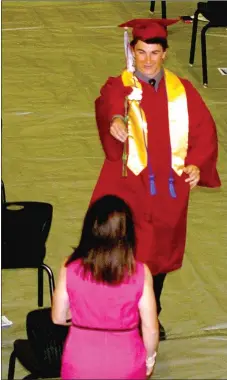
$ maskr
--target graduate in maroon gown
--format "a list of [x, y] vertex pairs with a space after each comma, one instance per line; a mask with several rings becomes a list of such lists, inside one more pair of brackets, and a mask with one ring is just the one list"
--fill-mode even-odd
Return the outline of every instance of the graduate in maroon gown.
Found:
[[[160, 298], [164, 280], [167, 273], [178, 269], [182, 266], [186, 237], [187, 214], [190, 191], [196, 186], [220, 187], [220, 180], [216, 169], [217, 155], [217, 137], [215, 123], [200, 95], [188, 80], [179, 77], [162, 66], [166, 56], [167, 44], [167, 26], [179, 20], [135, 19], [119, 26], [124, 27], [132, 27], [133, 40], [129, 43], [127, 30], [125, 33], [125, 50], [127, 61], [127, 68], [117, 77], [110, 77], [101, 89], [101, 94], [95, 101], [97, 126], [106, 158], [92, 196], [91, 202], [106, 194], [118, 195], [130, 205], [133, 211], [136, 225], [137, 243], [137, 258], [148, 265], [154, 279], [154, 290], [159, 314], [161, 310]], [[165, 329], [160, 325], [160, 339], [165, 339]]]

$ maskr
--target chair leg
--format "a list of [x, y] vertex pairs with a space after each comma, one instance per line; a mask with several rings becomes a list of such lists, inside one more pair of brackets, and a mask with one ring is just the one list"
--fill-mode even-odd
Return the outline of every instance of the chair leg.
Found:
[[155, 1], [151, 1], [150, 4], [150, 12], [152, 12], [153, 13], [155, 9]]
[[15, 369], [16, 355], [14, 350], [11, 354], [9, 361], [8, 374], [8, 380], [12, 380], [14, 379]]
[[52, 303], [52, 298], [55, 287], [54, 275], [52, 269], [47, 265], [43, 263], [41, 266], [43, 270], [45, 270], [48, 275], [49, 282], [50, 296], [51, 301]]
[[202, 65], [203, 83], [204, 87], [207, 87], [208, 83], [207, 63], [206, 43], [206, 32], [209, 27], [210, 27], [210, 22], [203, 27], [203, 28], [201, 32], [201, 49], [202, 61]]
[[166, 19], [167, 17], [166, 5], [166, 1], [161, 0], [163, 1], [161, 1], [162, 16], [163, 19]]
[[6, 203], [6, 197], [5, 188], [3, 180], [1, 180], [1, 200], [2, 204]]
[[198, 24], [198, 18], [199, 10], [197, 10], [194, 15], [193, 23], [192, 28], [191, 45], [190, 52], [190, 56], [189, 61], [190, 65], [193, 65], [194, 61], [196, 45], [197, 30]]
[[43, 305], [43, 271], [42, 266], [38, 268], [38, 307], [42, 307]]

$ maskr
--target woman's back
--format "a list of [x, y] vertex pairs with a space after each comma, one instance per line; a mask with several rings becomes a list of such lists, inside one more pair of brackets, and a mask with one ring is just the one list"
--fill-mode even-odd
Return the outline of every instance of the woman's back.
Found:
[[67, 267], [67, 289], [69, 296], [69, 300], [73, 323], [79, 325], [92, 328], [111, 329], [127, 329], [137, 327], [139, 322], [138, 301], [142, 295], [144, 282], [144, 265], [137, 262], [135, 274], [130, 277], [126, 277], [122, 283], [117, 285], [110, 285], [103, 283], [97, 283], [89, 274], [84, 278], [83, 266], [81, 264], [81, 260], [76, 260]]
[[141, 263], [136, 263], [136, 268], [135, 273], [131, 276], [126, 276], [122, 283], [117, 285], [109, 285], [105, 283], [98, 283], [88, 274], [84, 276], [84, 272], [81, 260], [77, 260], [70, 263], [67, 267], [67, 277], [66, 282], [72, 319], [72, 326], [67, 340], [63, 357], [62, 378], [123, 378], [127, 379], [141, 378], [145, 377], [145, 352], [143, 343], [138, 331], [139, 317], [138, 302], [142, 295], [144, 283], [144, 265]]

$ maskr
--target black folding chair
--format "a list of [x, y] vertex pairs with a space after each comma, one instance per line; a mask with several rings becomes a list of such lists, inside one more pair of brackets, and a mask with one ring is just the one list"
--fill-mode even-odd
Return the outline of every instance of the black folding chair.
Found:
[[[161, 1], [161, 2], [162, 18], [166, 19], [167, 17], [166, 5], [166, 1]], [[156, 3], [155, 1], [151, 1], [150, 4], [150, 12], [153, 13], [154, 13], [155, 9], [155, 3]]]
[[68, 333], [68, 327], [53, 324], [51, 317], [51, 309], [49, 308], [34, 310], [28, 313], [26, 323], [27, 335], [28, 339], [17, 339], [14, 343], [14, 348], [9, 361], [8, 376], [8, 380], [14, 380], [16, 358], [17, 359], [30, 374], [23, 378], [25, 379], [52, 378], [60, 378], [61, 360], [64, 342]]
[[197, 9], [194, 14], [193, 24], [192, 27], [191, 44], [189, 62], [191, 66], [193, 65], [195, 56], [196, 42], [198, 23], [198, 15], [201, 13], [208, 21], [206, 25], [202, 28], [201, 33], [201, 48], [202, 62], [202, 66], [203, 84], [206, 88], [208, 84], [207, 57], [206, 46], [206, 33], [209, 28], [223, 27], [227, 26], [227, 1], [208, 1], [206, 2], [199, 2], [197, 5]]
[[2, 269], [31, 268], [36, 268], [38, 271], [38, 306], [43, 306], [43, 270], [48, 274], [50, 295], [51, 301], [53, 292], [55, 286], [53, 273], [50, 267], [43, 262], [46, 254], [46, 242], [49, 232], [51, 226], [53, 209], [51, 204], [42, 202], [4, 202], [2, 205]]

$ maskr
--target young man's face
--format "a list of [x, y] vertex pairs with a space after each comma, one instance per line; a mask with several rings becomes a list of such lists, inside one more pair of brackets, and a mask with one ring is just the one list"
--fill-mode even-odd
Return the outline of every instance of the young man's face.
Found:
[[166, 50], [165, 52], [160, 44], [148, 44], [140, 40], [136, 43], [136, 44], [132, 50], [133, 54], [135, 58], [135, 63], [136, 69], [146, 76], [150, 78], [154, 77], [160, 70], [162, 66], [163, 60], [164, 59], [166, 55]]

